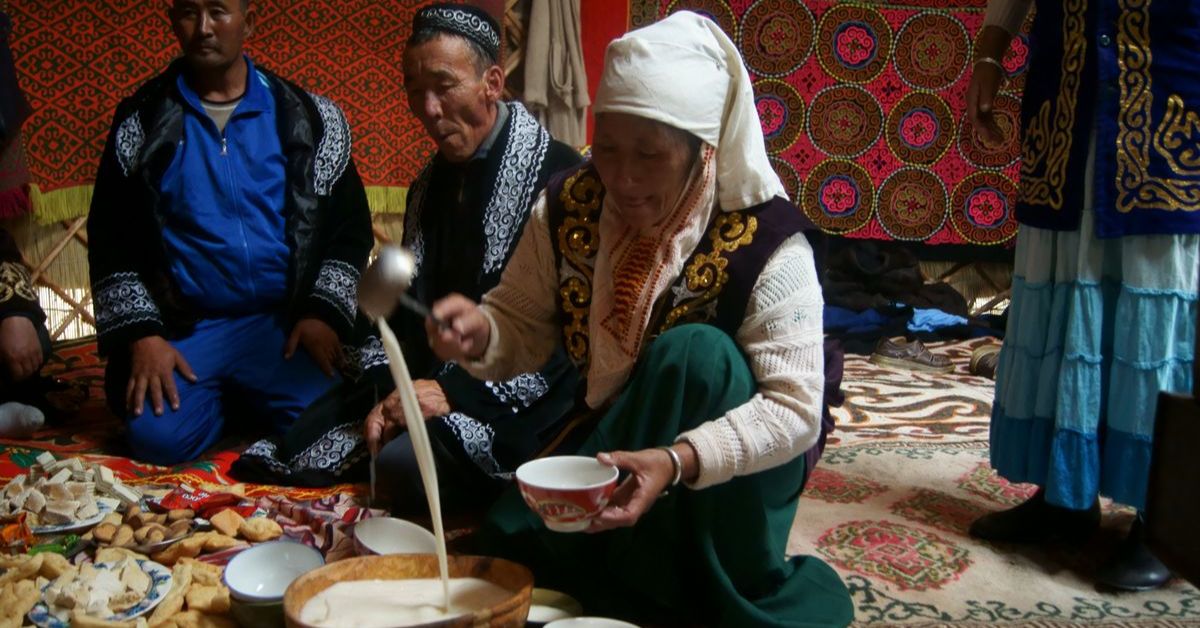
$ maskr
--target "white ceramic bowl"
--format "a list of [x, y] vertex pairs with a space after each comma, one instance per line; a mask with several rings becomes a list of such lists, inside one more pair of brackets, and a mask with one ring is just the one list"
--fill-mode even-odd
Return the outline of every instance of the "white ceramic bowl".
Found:
[[355, 523], [353, 532], [357, 548], [360, 555], [417, 554], [437, 553], [436, 539], [433, 533], [414, 523], [405, 520], [389, 517], [373, 517]]
[[616, 467], [600, 463], [596, 458], [587, 456], [552, 456], [523, 463], [515, 473], [521, 493], [528, 506], [537, 513], [551, 530], [563, 532], [577, 532], [587, 528], [591, 520], [604, 508], [616, 487], [619, 473]]
[[533, 588], [531, 596], [531, 604], [526, 621], [526, 627], [544, 627], [547, 623], [561, 619], [583, 616], [583, 609], [579, 602], [565, 593], [543, 588]]
[[254, 546], [231, 558], [224, 571], [223, 579], [233, 598], [248, 602], [268, 602], [282, 600], [287, 587], [298, 577], [323, 565], [325, 560], [317, 549], [292, 541], [275, 541]]
[[575, 617], [565, 619], [555, 620], [545, 625], [545, 628], [640, 628], [634, 624], [628, 623], [620, 620], [598, 617]]

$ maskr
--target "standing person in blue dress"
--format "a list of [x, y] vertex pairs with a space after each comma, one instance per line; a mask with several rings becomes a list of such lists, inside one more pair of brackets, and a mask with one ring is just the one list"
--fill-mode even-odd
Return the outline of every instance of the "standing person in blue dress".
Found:
[[[1191, 390], [1196, 319], [1200, 216], [1200, 68], [1195, 61], [1200, 39], [1200, 1], [1037, 0], [1022, 118], [1025, 135], [1018, 218], [1022, 224], [1017, 244], [1009, 327], [1000, 357], [991, 432], [991, 463], [1008, 480], [1038, 484], [1038, 493], [1018, 507], [980, 517], [971, 527], [971, 535], [988, 540], [1039, 543], [1087, 539], [1100, 523], [1099, 494], [1141, 510], [1145, 505], [1158, 392]], [[1000, 139], [991, 106], [1005, 76], [999, 62], [1034, 0], [991, 0], [980, 39], [968, 97], [969, 115], [985, 141]], [[1167, 582], [1171, 574], [1146, 548], [1140, 514], [1122, 545], [1095, 576], [1102, 585], [1131, 590], [1153, 589]]]

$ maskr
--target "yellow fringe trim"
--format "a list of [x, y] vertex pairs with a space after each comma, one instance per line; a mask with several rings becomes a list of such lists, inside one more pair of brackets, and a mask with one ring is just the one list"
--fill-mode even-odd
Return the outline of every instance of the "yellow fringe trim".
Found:
[[35, 218], [39, 224], [47, 225], [87, 215], [91, 202], [93, 189], [92, 185], [73, 186], [43, 193], [37, 185], [33, 183], [30, 187], [30, 197]]
[[[38, 186], [30, 184], [30, 196], [34, 214], [40, 224], [47, 225], [84, 216], [88, 213], [92, 199], [93, 185], [86, 185], [63, 188], [49, 192], [42, 192]], [[369, 186], [365, 189], [372, 214], [404, 214], [408, 188], [395, 186]]]
[[372, 214], [404, 214], [408, 188], [395, 186], [388, 187], [382, 186], [366, 186], [365, 189]]

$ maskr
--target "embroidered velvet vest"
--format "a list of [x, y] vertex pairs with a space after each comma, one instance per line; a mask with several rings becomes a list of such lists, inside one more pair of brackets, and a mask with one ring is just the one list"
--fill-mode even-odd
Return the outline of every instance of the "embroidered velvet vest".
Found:
[[[792, 204], [780, 198], [743, 210], [717, 213], [700, 243], [685, 263], [683, 272], [655, 305], [644, 343], [648, 343], [664, 331], [683, 324], [698, 323], [714, 325], [733, 337], [743, 322], [751, 291], [768, 259], [787, 238], [810, 228], [811, 224]], [[547, 188], [549, 230], [560, 278], [558, 307], [564, 343], [569, 357], [585, 377], [590, 359], [589, 317], [594, 263], [600, 248], [599, 226], [604, 196], [603, 186], [591, 162], [553, 177]]]
[[1023, 149], [1019, 199], [1015, 213], [1021, 223], [1045, 229], [1076, 230], [1085, 201], [1086, 171], [1090, 133], [1095, 133], [1096, 149], [1090, 204], [1096, 213], [1096, 234], [1103, 237], [1144, 234], [1200, 233], [1200, 98], [1200, 66], [1195, 63], [1200, 36], [1200, 3], [1190, 0], [1036, 0], [1037, 11], [1029, 41], [1028, 72], [1022, 102]]

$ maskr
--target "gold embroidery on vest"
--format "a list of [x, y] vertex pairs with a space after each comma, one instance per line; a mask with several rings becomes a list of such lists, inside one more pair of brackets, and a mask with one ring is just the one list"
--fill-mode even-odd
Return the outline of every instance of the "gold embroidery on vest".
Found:
[[1200, 115], [1194, 110], [1188, 110], [1181, 96], [1173, 93], [1167, 100], [1167, 107], [1164, 118], [1160, 124], [1154, 138], [1155, 149], [1166, 159], [1168, 164], [1176, 174], [1188, 176], [1200, 176]]
[[684, 299], [670, 311], [659, 329], [659, 334], [682, 322], [702, 322], [710, 304], [714, 303], [728, 281], [729, 277], [726, 271], [729, 261], [726, 255], [752, 243], [757, 227], [757, 219], [753, 216], [745, 216], [743, 212], [721, 212], [709, 234], [713, 249], [708, 253], [695, 256], [684, 270]]
[[1061, 83], [1053, 107], [1053, 120], [1051, 121], [1051, 101], [1045, 100], [1029, 122], [1022, 150], [1021, 185], [1021, 197], [1024, 202], [1048, 206], [1057, 210], [1062, 208], [1067, 166], [1072, 146], [1079, 86], [1086, 53], [1085, 22], [1086, 0], [1064, 0], [1064, 19], [1062, 27], [1063, 53], [1060, 74]]
[[558, 245], [561, 256], [559, 295], [562, 309], [571, 318], [563, 329], [565, 347], [572, 360], [578, 365], [585, 365], [589, 358], [588, 314], [591, 302], [593, 266], [599, 243], [598, 218], [601, 201], [602, 186], [597, 176], [589, 170], [582, 170], [567, 179], [560, 195], [566, 214], [557, 232]]
[[1117, 39], [1120, 74], [1120, 112], [1118, 120], [1116, 184], [1118, 189], [1117, 208], [1122, 214], [1137, 209], [1175, 210], [1194, 211], [1200, 208], [1200, 180], [1155, 177], [1149, 174], [1150, 146], [1164, 160], [1175, 174], [1186, 177], [1200, 177], [1200, 156], [1193, 147], [1176, 154], [1171, 151], [1184, 145], [1197, 146], [1193, 135], [1200, 135], [1200, 118], [1195, 111], [1189, 111], [1179, 95], [1168, 97], [1166, 112], [1151, 138], [1153, 97], [1150, 70], [1152, 59], [1149, 34], [1149, 0], [1126, 0], [1120, 4]]
[[0, 303], [7, 302], [15, 297], [28, 301], [37, 301], [37, 295], [30, 282], [29, 271], [22, 265], [11, 262], [2, 262], [0, 266]]

